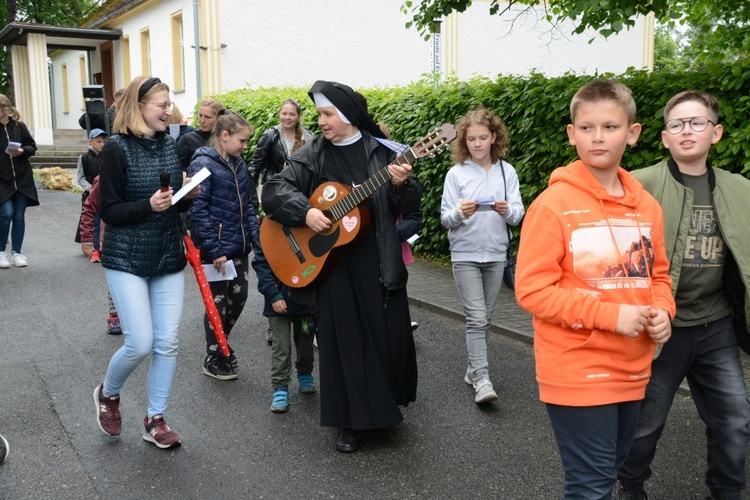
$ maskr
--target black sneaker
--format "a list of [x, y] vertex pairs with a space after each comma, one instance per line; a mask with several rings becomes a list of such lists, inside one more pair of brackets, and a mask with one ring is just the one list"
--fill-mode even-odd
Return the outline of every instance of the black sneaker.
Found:
[[232, 369], [236, 369], [238, 365], [238, 362], [236, 356], [234, 355], [234, 351], [230, 346], [229, 348], [230, 354], [228, 358], [227, 357], [228, 362]]
[[648, 496], [642, 487], [635, 489], [626, 489], [623, 485], [618, 482], [615, 486], [612, 497], [613, 500], [648, 500]]
[[227, 359], [223, 357], [220, 353], [219, 355], [210, 355], [206, 356], [203, 366], [203, 373], [218, 380], [229, 380], [236, 379], [238, 376], [234, 369], [230, 365]]
[[267, 343], [269, 346], [272, 345], [273, 340], [272, 329], [269, 325], [269, 328], [266, 334], [266, 339]]

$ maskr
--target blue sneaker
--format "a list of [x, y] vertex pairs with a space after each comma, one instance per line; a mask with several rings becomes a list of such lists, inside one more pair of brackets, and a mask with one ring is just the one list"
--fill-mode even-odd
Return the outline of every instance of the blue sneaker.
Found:
[[303, 394], [313, 394], [316, 390], [313, 374], [307, 374], [305, 375], [298, 375], [298, 380], [300, 388], [300, 392]]
[[288, 411], [288, 386], [283, 386], [276, 390], [273, 394], [273, 399], [271, 407], [271, 411], [277, 413], [282, 413]]

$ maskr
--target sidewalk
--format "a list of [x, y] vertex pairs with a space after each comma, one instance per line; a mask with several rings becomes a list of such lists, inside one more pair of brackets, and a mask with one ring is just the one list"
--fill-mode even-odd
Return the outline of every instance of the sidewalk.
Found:
[[[409, 275], [407, 290], [411, 306], [445, 315], [463, 322], [465, 318], [462, 305], [457, 292], [451, 268], [428, 262], [417, 260], [408, 267]], [[491, 331], [530, 343], [533, 341], [533, 330], [531, 322], [531, 315], [524, 311], [518, 306], [513, 292], [502, 286], [493, 314]]]

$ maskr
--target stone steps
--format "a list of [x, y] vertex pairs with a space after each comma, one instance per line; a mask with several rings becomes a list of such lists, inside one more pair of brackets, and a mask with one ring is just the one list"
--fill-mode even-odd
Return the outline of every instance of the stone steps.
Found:
[[86, 138], [86, 132], [81, 129], [59, 129], [53, 131], [53, 145], [39, 145], [36, 154], [30, 160], [33, 168], [44, 168], [57, 166], [67, 169], [75, 169], [77, 166], [77, 160], [80, 155], [88, 150], [88, 142]]

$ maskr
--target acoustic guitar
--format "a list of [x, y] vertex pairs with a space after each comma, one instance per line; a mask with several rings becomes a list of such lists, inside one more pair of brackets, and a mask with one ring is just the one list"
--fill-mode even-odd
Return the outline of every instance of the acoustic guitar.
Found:
[[[316, 189], [310, 199], [312, 207], [320, 209], [332, 224], [328, 230], [318, 233], [306, 226], [287, 227], [265, 216], [261, 224], [259, 235], [264, 254], [271, 268], [280, 281], [294, 289], [313, 285], [327, 276], [335, 263], [335, 249], [361, 239], [366, 235], [370, 225], [370, 217], [367, 208], [362, 203], [392, 178], [386, 166], [356, 188], [335, 182], [325, 182]], [[398, 161], [411, 164], [415, 160], [435, 153], [449, 144], [457, 135], [452, 125], [445, 124], [433, 131], [404, 152]]]

